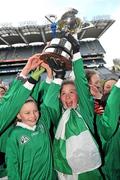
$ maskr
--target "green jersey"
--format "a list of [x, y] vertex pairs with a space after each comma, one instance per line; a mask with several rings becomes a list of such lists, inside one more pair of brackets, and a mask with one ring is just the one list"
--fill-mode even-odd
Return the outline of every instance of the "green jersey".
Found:
[[101, 138], [103, 154], [104, 158], [102, 169], [105, 176], [107, 180], [119, 180], [120, 178], [120, 124], [119, 120], [120, 116], [120, 86], [118, 87], [115, 85], [112, 89], [108, 99], [107, 102], [105, 110], [103, 114], [104, 115], [98, 115], [96, 121], [99, 134]]
[[[29, 82], [23, 83], [19, 80], [15, 80], [12, 84], [9, 90], [5, 96], [2, 100], [0, 109], [2, 113], [1, 114], [1, 119], [3, 120], [1, 123], [1, 135], [0, 144], [1, 150], [2, 152], [6, 152], [6, 158], [7, 166], [8, 178], [12, 180], [15, 179], [37, 179], [35, 180], [41, 179], [39, 180], [45, 179], [52, 180], [54, 179], [53, 174], [52, 154], [50, 136], [49, 137], [50, 118], [44, 105], [41, 108], [41, 117], [34, 131], [25, 128], [20, 126], [13, 127], [13, 122], [16, 116], [24, 103], [32, 93], [32, 88], [33, 90], [34, 85], [30, 84]], [[37, 92], [34, 88], [33, 95], [37, 100], [38, 94], [38, 90]], [[7, 151], [6, 148], [6, 140], [8, 144], [7, 147]], [[10, 129], [9, 133], [8, 129]]]
[[[2, 177], [6, 175], [6, 167], [4, 157], [6, 149], [6, 144], [8, 136], [12, 129], [14, 125], [13, 123], [17, 114], [18, 114], [19, 110], [26, 100], [30, 95], [32, 88], [33, 90], [34, 85], [28, 82], [24, 83], [20, 80], [15, 79], [12, 83], [9, 89], [3, 97], [0, 102], [0, 152], [2, 152], [2, 155], [1, 155], [3, 158], [1, 163], [0, 161], [0, 177]], [[12, 112], [12, 107], [15, 110], [13, 111]]]
[[60, 91], [60, 86], [56, 80], [52, 83], [48, 91], [45, 99], [45, 103], [50, 109], [53, 115], [53, 119], [57, 127], [53, 148], [53, 152], [55, 167], [58, 173], [59, 179], [73, 179], [77, 180], [88, 179], [95, 180], [102, 179], [101, 175], [98, 168], [99, 168], [101, 164], [101, 160], [98, 147], [94, 137], [94, 106], [92, 97], [90, 94], [89, 89], [85, 75], [82, 59], [78, 56], [73, 63], [73, 68], [75, 75], [75, 83], [78, 96], [78, 107], [75, 109], [71, 109], [65, 110], [62, 114], [61, 104], [59, 100], [58, 95]]
[[[53, 180], [52, 171], [53, 171], [52, 166], [52, 158], [51, 147], [48, 129], [41, 119], [40, 118], [35, 130], [27, 128], [22, 124], [24, 123], [18, 123], [17, 125], [12, 132], [8, 140], [8, 142], [6, 152], [6, 158], [8, 174], [8, 179], [11, 180], [15, 180], [13, 179], [20, 180], [48, 180]], [[46, 115], [45, 120], [47, 116], [48, 115]]]

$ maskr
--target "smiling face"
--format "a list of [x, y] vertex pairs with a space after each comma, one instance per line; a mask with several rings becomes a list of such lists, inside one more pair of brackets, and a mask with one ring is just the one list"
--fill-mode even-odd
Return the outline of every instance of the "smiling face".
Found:
[[[101, 81], [99, 73], [95, 70], [86, 69], [86, 77], [88, 81], [90, 88], [91, 93], [94, 97], [96, 93], [101, 93], [102, 89], [101, 85]], [[93, 87], [94, 89], [95, 92], [93, 92]], [[92, 86], [92, 90], [91, 88]]]
[[100, 77], [98, 74], [94, 74], [93, 76], [92, 74], [89, 84], [93, 85], [97, 88], [100, 89], [101, 88]]
[[110, 80], [109, 80], [104, 83], [103, 92], [104, 94], [108, 94], [111, 90], [113, 86], [117, 81], [117, 80], [112, 79]]
[[77, 107], [78, 97], [75, 87], [73, 83], [68, 83], [70, 84], [64, 84], [62, 87], [60, 97], [62, 103], [65, 109], [70, 108], [76, 108]]
[[22, 107], [20, 111], [17, 116], [18, 119], [25, 124], [32, 127], [36, 124], [39, 117], [39, 113], [36, 103], [32, 101], [28, 102], [26, 102]]

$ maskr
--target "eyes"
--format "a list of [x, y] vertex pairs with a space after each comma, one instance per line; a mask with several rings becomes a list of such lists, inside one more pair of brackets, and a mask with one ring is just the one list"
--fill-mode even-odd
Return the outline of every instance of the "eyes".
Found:
[[68, 91], [70, 92], [65, 93], [67, 92], [63, 92], [62, 91], [61, 96], [69, 95], [73, 95], [77, 93], [74, 91]]
[[[30, 115], [31, 113], [31, 111], [28, 111], [24, 112], [24, 114]], [[38, 113], [38, 110], [34, 110], [33, 113], [33, 114]]]

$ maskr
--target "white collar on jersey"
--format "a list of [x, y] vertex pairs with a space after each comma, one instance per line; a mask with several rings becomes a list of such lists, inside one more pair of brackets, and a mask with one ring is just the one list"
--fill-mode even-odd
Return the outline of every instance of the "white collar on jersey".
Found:
[[36, 127], [36, 125], [32, 126], [34, 127], [29, 126], [22, 122], [17, 122], [16, 126], [20, 126], [20, 127], [28, 129], [34, 131]]

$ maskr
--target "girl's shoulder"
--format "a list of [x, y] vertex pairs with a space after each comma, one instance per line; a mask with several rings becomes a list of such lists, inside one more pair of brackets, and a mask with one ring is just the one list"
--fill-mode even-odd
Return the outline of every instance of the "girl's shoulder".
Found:
[[8, 142], [18, 144], [16, 145], [21, 144], [26, 144], [26, 142], [30, 141], [31, 137], [31, 132], [28, 130], [19, 126], [15, 126], [9, 135], [8, 140]]
[[27, 133], [27, 129], [23, 128], [19, 126], [14, 126], [13, 129], [12, 128], [10, 135], [9, 133], [9, 137], [16, 138], [20, 136], [22, 134], [26, 134]]

